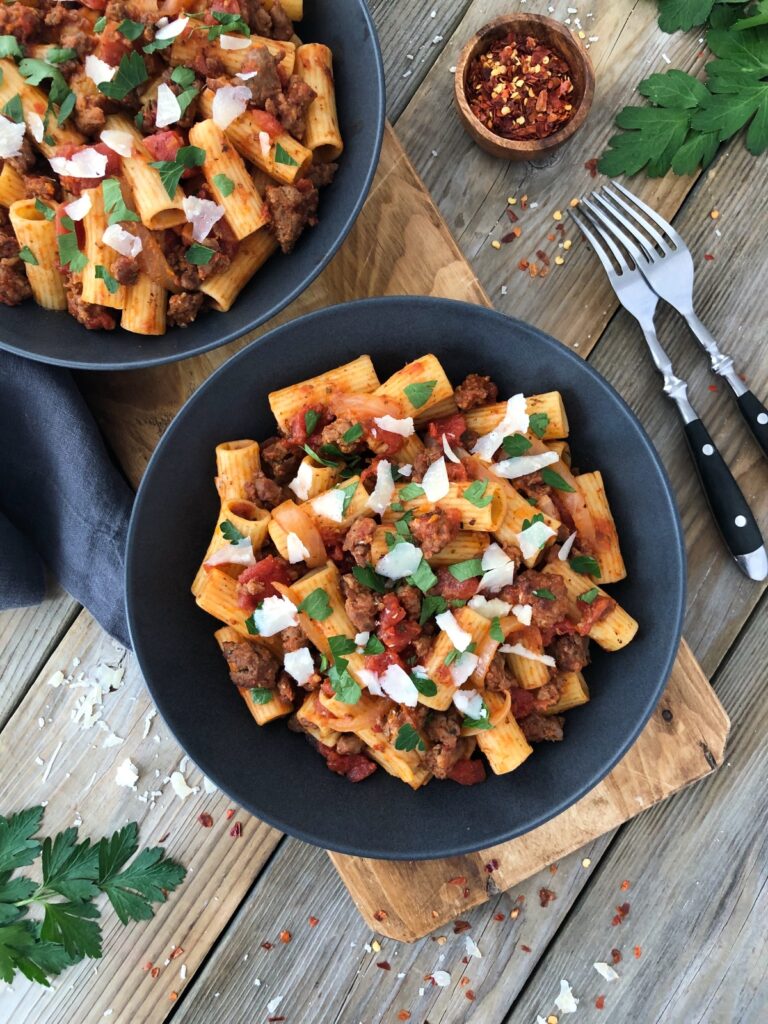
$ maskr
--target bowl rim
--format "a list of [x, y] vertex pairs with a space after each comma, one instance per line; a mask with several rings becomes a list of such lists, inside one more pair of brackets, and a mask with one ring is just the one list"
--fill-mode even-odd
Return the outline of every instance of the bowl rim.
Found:
[[[672, 634], [674, 639], [655, 684], [650, 690], [642, 711], [624, 741], [604, 764], [576, 790], [531, 820], [524, 829], [514, 828], [482, 843], [456, 835], [450, 848], [426, 851], [418, 848], [394, 851], [380, 847], [359, 847], [353, 839], [330, 843], [292, 823], [288, 824], [277, 814], [264, 813], [239, 795], [233, 798], [260, 820], [284, 833], [321, 848], [356, 857], [397, 861], [438, 859], [474, 853], [528, 834], [573, 806], [606, 778], [637, 740], [662, 696], [680, 647], [687, 592], [687, 562], [683, 529], [672, 486], [662, 461], [640, 420], [614, 387], [587, 362], [553, 337], [525, 322], [478, 304], [432, 296], [397, 295], [372, 297], [333, 305], [309, 312], [275, 328], [256, 339], [215, 370], [182, 405], [150, 457], [137, 491], [127, 533], [124, 582], [126, 618], [132, 649], [146, 686], [167, 727], [185, 753], [186, 747], [165, 714], [165, 708], [173, 706], [155, 686], [145, 668], [145, 652], [135, 630], [131, 596], [134, 591], [134, 567], [138, 553], [136, 538], [143, 503], [154, 469], [167, 442], [184, 429], [206, 389], [240, 362], [252, 358], [265, 342], [300, 327], [305, 335], [309, 327], [333, 318], [337, 309], [350, 307], [361, 315], [386, 323], [386, 306], [394, 304], [411, 304], [434, 308], [436, 304], [480, 313], [501, 325], [521, 324], [539, 334], [539, 341], [555, 349], [568, 362], [585, 370], [597, 386], [605, 389], [633, 423], [645, 452], [658, 474], [671, 510], [674, 563], [668, 566], [670, 578], [677, 581], [677, 605]], [[223, 793], [229, 792], [216, 767], [196, 765]]]
[[[487, 23], [473, 34], [461, 50], [454, 74], [454, 97], [462, 122], [480, 134], [486, 144], [505, 154], [528, 155], [532, 158], [550, 151], [568, 140], [581, 128], [592, 106], [595, 87], [595, 75], [594, 66], [588, 52], [561, 21], [544, 15], [518, 12], [513, 14], [500, 16]], [[527, 24], [548, 25], [562, 39], [567, 39], [573, 44], [585, 69], [585, 87], [583, 96], [572, 116], [563, 127], [540, 140], [511, 140], [490, 131], [473, 113], [469, 107], [466, 89], [466, 73], [473, 51], [481, 43], [498, 35], [501, 29]]]
[[[186, 351], [160, 356], [150, 356], [134, 360], [115, 359], [97, 362], [46, 356], [31, 352], [9, 340], [0, 331], [0, 348], [32, 361], [79, 370], [106, 371], [142, 369], [169, 364], [195, 357], [228, 344], [273, 319], [310, 287], [338, 252], [355, 223], [368, 196], [379, 162], [386, 120], [386, 88], [382, 53], [377, 32], [366, 0], [358, 0], [358, 6], [372, 44], [374, 59], [370, 77], [377, 100], [378, 111], [375, 124], [375, 144], [359, 195], [342, 224], [335, 243], [328, 249], [305, 277], [276, 305], [265, 315], [261, 315], [238, 327], [229, 329], [211, 341], [206, 341]], [[94, 339], [94, 353], [100, 351], [98, 342]], [[217, 316], [225, 318], [231, 314], [229, 310]]]

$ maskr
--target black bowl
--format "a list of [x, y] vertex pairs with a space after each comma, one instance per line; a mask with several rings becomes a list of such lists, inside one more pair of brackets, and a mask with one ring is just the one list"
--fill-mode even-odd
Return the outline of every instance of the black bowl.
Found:
[[378, 40], [365, 0], [315, 0], [305, 8], [305, 17], [297, 26], [303, 40], [326, 43], [333, 51], [339, 121], [346, 147], [334, 183], [321, 191], [318, 226], [306, 231], [290, 256], [274, 255], [255, 275], [227, 313], [205, 312], [187, 328], [170, 328], [162, 337], [144, 337], [118, 329], [111, 331], [88, 331], [65, 312], [45, 311], [30, 301], [17, 307], [3, 308], [0, 326], [0, 347], [38, 361], [84, 369], [124, 369], [149, 366], [180, 360], [230, 342], [275, 316], [309, 286], [338, 250], [353, 225], [367, 195], [378, 162], [385, 118], [385, 84]]
[[[634, 742], [662, 693], [679, 644], [685, 592], [685, 560], [681, 526], [665, 472], [645, 432], [622, 399], [594, 370], [558, 342], [525, 324], [480, 307], [438, 299], [405, 297], [366, 300], [325, 309], [282, 326], [236, 355], [201, 386], [173, 421], [153, 456], [140, 487], [129, 532], [126, 589], [130, 632], [140, 665], [159, 710], [185, 751], [226, 793], [263, 820], [306, 841], [349, 854], [392, 859], [438, 858], [488, 847], [529, 831], [567, 808], [601, 780]], [[560, 389], [569, 415], [574, 466], [603, 471], [630, 576], [609, 590], [641, 624], [636, 640], [622, 652], [607, 654], [597, 649], [586, 673], [593, 700], [567, 714], [564, 742], [539, 745], [519, 770], [470, 788], [436, 780], [417, 792], [381, 771], [357, 786], [329, 772], [304, 738], [278, 723], [259, 729], [232, 685], [213, 635], [217, 622], [196, 607], [189, 588], [219, 511], [213, 483], [215, 444], [241, 437], [264, 438], [275, 432], [266, 393], [369, 352], [382, 379], [408, 361], [428, 352], [436, 353], [454, 384], [472, 370], [490, 374], [505, 395]]]

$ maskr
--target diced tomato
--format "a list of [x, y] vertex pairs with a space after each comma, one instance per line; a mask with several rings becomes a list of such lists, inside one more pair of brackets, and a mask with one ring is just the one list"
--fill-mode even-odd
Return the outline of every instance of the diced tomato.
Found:
[[252, 107], [249, 111], [249, 115], [253, 124], [257, 131], [266, 131], [273, 139], [282, 134], [284, 130], [280, 122], [272, 115], [262, 110]]
[[185, 144], [181, 135], [177, 131], [167, 130], [143, 138], [143, 144], [149, 152], [154, 161], [173, 161], [179, 149]]
[[428, 425], [428, 431], [429, 435], [439, 441], [445, 436], [449, 444], [457, 444], [467, 428], [466, 418], [462, 415], [458, 413], [440, 419], [431, 421]]
[[334, 749], [318, 742], [317, 748], [325, 760], [328, 768], [332, 771], [347, 778], [351, 783], [362, 781], [377, 770], [377, 765], [363, 754], [339, 754]]
[[437, 572], [438, 579], [435, 588], [440, 595], [447, 600], [468, 600], [475, 595], [480, 581], [478, 577], [472, 577], [462, 581], [458, 580], [452, 575], [447, 567], [440, 567]]
[[[91, 145], [79, 145], [71, 143], [65, 143], [56, 147], [56, 156], [70, 157], [86, 149], [92, 149], [107, 157], [107, 162], [104, 177], [111, 177], [119, 174], [121, 167], [121, 158], [118, 154], [103, 143], [98, 143]], [[71, 177], [62, 175], [60, 180], [63, 189], [77, 195], [88, 189], [98, 187], [103, 179], [99, 178], [92, 179]]]
[[615, 606], [615, 601], [607, 595], [598, 595], [590, 605], [580, 601], [576, 602], [582, 616], [581, 620], [575, 630], [582, 636], [587, 635], [594, 624], [606, 616]]
[[511, 712], [514, 718], [520, 720], [533, 712], [535, 703], [535, 699], [532, 692], [518, 687], [514, 687], [509, 690], [511, 701]]
[[[62, 223], [63, 218], [67, 215], [64, 208], [65, 204], [64, 203], [57, 205], [55, 220], [54, 219], [55, 232], [57, 236], [71, 233], [71, 230]], [[85, 233], [82, 221], [73, 222], [79, 248], [82, 249], [85, 243]]]
[[[119, 21], [108, 21], [98, 37], [95, 53], [97, 57], [114, 67], [118, 66], [123, 56], [129, 53], [133, 48], [133, 43], [118, 31]], [[95, 7], [96, 3], [87, 5]], [[97, 9], [105, 9], [106, 2], [103, 7]], [[102, 0], [96, 0], [99, 4]]]
[[385, 430], [369, 421], [363, 424], [365, 431], [370, 440], [371, 445], [380, 457], [387, 458], [397, 453], [402, 447], [406, 439], [400, 434]]
[[402, 661], [394, 651], [386, 651], [378, 654], [366, 655], [364, 658], [364, 668], [378, 675], [383, 675], [392, 664], [404, 668]]
[[288, 585], [291, 580], [286, 562], [271, 555], [258, 561], [255, 565], [247, 567], [238, 578], [237, 597], [239, 607], [251, 613], [263, 599], [280, 594], [273, 585], [274, 581]]
[[405, 649], [421, 632], [421, 627], [418, 622], [406, 619], [406, 612], [395, 594], [390, 593], [383, 596], [383, 609], [381, 613], [377, 633], [380, 640], [387, 648], [399, 652]]
[[[378, 466], [381, 460], [380, 458], [374, 458], [370, 463], [363, 471], [361, 475], [361, 482], [366, 489], [367, 490], [372, 490], [377, 476]], [[370, 487], [368, 486], [370, 481]]]
[[486, 775], [484, 764], [480, 759], [461, 759], [455, 763], [451, 769], [447, 772], [447, 777], [461, 785], [470, 786], [485, 781]]
[[554, 637], [569, 635], [579, 632], [579, 625], [566, 618], [557, 622], [550, 628], [541, 630], [542, 645], [547, 646], [550, 644]]
[[[319, 439], [319, 435], [325, 426], [334, 418], [322, 404], [318, 404], [303, 407], [290, 421], [288, 435], [291, 440], [301, 445], [307, 443], [311, 445], [314, 440]], [[313, 411], [316, 415], [316, 421], [311, 434], [307, 432], [306, 415]]]

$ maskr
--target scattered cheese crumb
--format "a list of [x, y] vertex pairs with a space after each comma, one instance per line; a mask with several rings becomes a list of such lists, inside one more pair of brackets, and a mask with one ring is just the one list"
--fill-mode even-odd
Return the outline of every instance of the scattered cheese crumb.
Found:
[[145, 717], [144, 722], [144, 727], [142, 735], [142, 739], [147, 738], [150, 732], [152, 721], [157, 714], [157, 710], [153, 708], [149, 711]]
[[131, 762], [130, 758], [127, 758], [118, 766], [115, 777], [115, 781], [117, 785], [136, 790], [136, 783], [139, 777], [139, 772], [135, 765]]
[[589, 858], [584, 858], [581, 863], [582, 863], [582, 867], [587, 868], [591, 865], [591, 859]]
[[662, 58], [665, 62], [668, 65], [672, 63], [670, 58], [668, 57], [666, 53], [662, 53]]
[[182, 801], [188, 797], [199, 792], [199, 787], [190, 787], [187, 783], [185, 778], [181, 771], [173, 771], [170, 777], [170, 784], [175, 793]]
[[613, 981], [620, 977], [613, 967], [604, 962], [596, 962], [592, 964], [594, 968], [606, 981]]
[[62, 742], [60, 741], [54, 751], [51, 757], [48, 762], [44, 773], [42, 779], [43, 782], [47, 781], [49, 775], [53, 764], [57, 756], [60, 751], [62, 746]]
[[57, 670], [49, 677], [48, 681], [48, 685], [56, 688], [60, 686], [65, 682], [65, 678], [63, 673], [61, 670]]
[[275, 996], [267, 1005], [267, 1009], [270, 1014], [274, 1013], [277, 1009], [281, 1002], [283, 997], [281, 996]]
[[576, 1012], [579, 1000], [573, 994], [569, 983], [565, 980], [561, 980], [560, 985], [560, 992], [555, 1001], [556, 1007], [563, 1013], [572, 1013]]
[[497, 240], [493, 240], [491, 243], [491, 247], [492, 247], [498, 251], [501, 247], [501, 242]]

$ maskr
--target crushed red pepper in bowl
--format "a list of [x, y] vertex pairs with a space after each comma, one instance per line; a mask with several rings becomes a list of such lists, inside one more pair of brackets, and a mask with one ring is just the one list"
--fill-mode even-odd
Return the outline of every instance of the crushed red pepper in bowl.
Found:
[[492, 42], [488, 50], [475, 56], [468, 69], [467, 92], [470, 108], [479, 121], [496, 134], [512, 140], [542, 139], [559, 130], [574, 115], [572, 74], [570, 66], [560, 54], [531, 35], [510, 32]]

